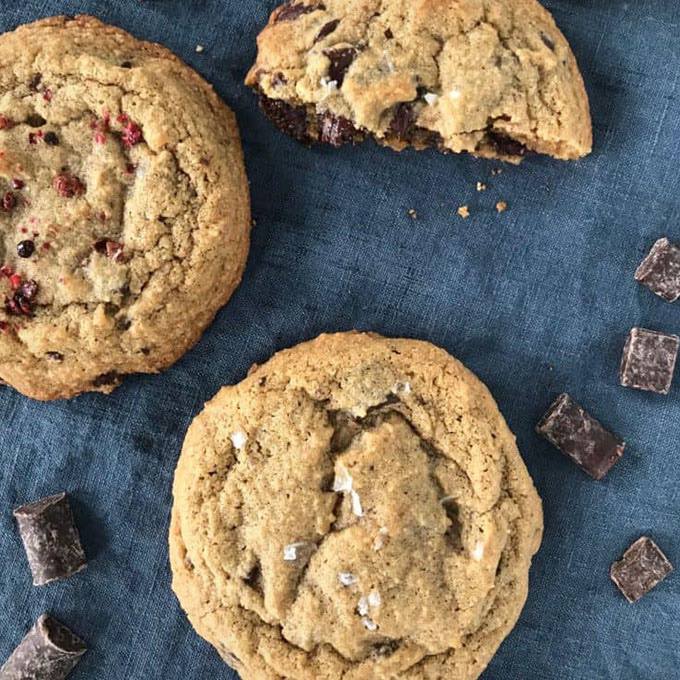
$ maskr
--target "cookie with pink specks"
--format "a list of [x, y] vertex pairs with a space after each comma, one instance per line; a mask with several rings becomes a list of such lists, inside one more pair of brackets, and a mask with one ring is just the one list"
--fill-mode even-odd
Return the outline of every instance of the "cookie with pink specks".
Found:
[[245, 680], [390, 679], [394, 678], [471, 680], [479, 676], [517, 620], [527, 595], [529, 566], [542, 538], [541, 504], [510, 431], [486, 387], [458, 361], [430, 343], [355, 333], [327, 335], [277, 354], [236, 385], [222, 389], [189, 428], [175, 477], [170, 542], [173, 587], [195, 628]]
[[236, 119], [204, 80], [163, 47], [142, 41], [93, 17], [50, 17], [0, 37], [0, 378], [28, 396], [40, 399], [67, 398], [86, 391], [111, 392], [127, 373], [158, 372], [172, 364], [194, 344], [239, 283], [249, 248], [250, 214], [248, 189]]

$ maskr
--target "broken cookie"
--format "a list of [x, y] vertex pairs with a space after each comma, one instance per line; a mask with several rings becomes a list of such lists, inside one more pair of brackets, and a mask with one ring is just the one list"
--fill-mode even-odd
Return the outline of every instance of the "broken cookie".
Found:
[[569, 45], [547, 10], [534, 0], [497, 0], [491, 12], [483, 2], [421, 3], [412, 7], [400, 0], [389, 0], [384, 3], [300, 0], [287, 2], [275, 10], [258, 38], [258, 54], [245, 82], [257, 92], [263, 112], [283, 131], [304, 142], [323, 142], [336, 146], [372, 138], [393, 149], [434, 147], [440, 150], [518, 162], [531, 151], [563, 159], [576, 159], [589, 153], [593, 142], [588, 101], [581, 74]]

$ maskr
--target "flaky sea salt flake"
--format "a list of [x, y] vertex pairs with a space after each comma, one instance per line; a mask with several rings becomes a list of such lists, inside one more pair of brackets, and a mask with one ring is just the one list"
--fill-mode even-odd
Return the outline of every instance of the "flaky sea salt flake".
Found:
[[349, 587], [357, 583], [357, 579], [355, 575], [350, 572], [340, 572], [338, 575], [338, 579], [341, 584], [346, 587]]
[[385, 545], [387, 536], [389, 535], [388, 529], [385, 527], [381, 527], [373, 543], [373, 550], [377, 552], [382, 549]]
[[332, 488], [334, 492], [339, 492], [348, 493], [352, 491], [353, 480], [347, 469], [342, 465], [339, 466], [334, 479]]
[[367, 630], [372, 632], [376, 631], [378, 626], [377, 625], [373, 620], [365, 616], [362, 619], [362, 623]]
[[370, 592], [367, 598], [368, 606], [374, 608], [379, 607], [382, 601], [379, 592], [374, 590]]
[[484, 558], [485, 548], [483, 541], [478, 541], [475, 546], [472, 552], [472, 558], [476, 561], [480, 561]]
[[235, 431], [230, 435], [230, 439], [234, 447], [239, 450], [243, 449], [247, 441], [247, 435], [242, 431]]
[[293, 561], [297, 560], [298, 556], [298, 550], [306, 545], [304, 542], [296, 542], [298, 543], [289, 544], [284, 547], [284, 552], [283, 557], [285, 561]]

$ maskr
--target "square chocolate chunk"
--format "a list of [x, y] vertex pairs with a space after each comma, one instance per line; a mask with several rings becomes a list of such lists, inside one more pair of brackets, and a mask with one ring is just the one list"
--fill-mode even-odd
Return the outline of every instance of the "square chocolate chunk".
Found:
[[567, 394], [561, 394], [556, 400], [536, 427], [536, 431], [554, 445], [584, 471], [596, 480], [601, 480], [623, 454], [626, 443], [604, 428], [596, 419], [591, 416]]
[[69, 577], [84, 569], [87, 563], [66, 492], [15, 508], [14, 513], [32, 574], [34, 586], [40, 586]]
[[631, 330], [624, 348], [620, 369], [620, 382], [623, 386], [667, 395], [670, 390], [680, 343], [680, 338], [675, 335], [667, 334], [636, 327]]
[[643, 536], [631, 545], [620, 560], [612, 565], [610, 571], [611, 578], [629, 602], [634, 603], [646, 594], [663, 580], [673, 569], [671, 563], [657, 545], [650, 538]]
[[635, 274], [635, 279], [647, 287], [657, 295], [670, 302], [674, 302], [680, 298], [680, 246], [673, 244], [666, 238], [661, 238], [655, 243], [650, 252], [640, 265]]

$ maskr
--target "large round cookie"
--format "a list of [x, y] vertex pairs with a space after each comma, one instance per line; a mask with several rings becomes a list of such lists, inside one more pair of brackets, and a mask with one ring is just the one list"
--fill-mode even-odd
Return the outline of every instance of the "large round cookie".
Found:
[[291, 0], [276, 9], [258, 39], [258, 57], [247, 78], [247, 83], [259, 92], [262, 109], [279, 128], [303, 141], [322, 141], [336, 146], [370, 136], [393, 148], [436, 146], [444, 151], [461, 152], [518, 162], [529, 150], [572, 160], [591, 152], [592, 134], [588, 101], [583, 81], [571, 49], [549, 13], [534, 0]]
[[0, 378], [25, 394], [40, 399], [68, 397], [87, 390], [110, 392], [126, 373], [158, 371], [170, 365], [194, 344], [239, 283], [249, 248], [250, 213], [248, 189], [235, 117], [206, 82], [165, 48], [138, 40], [89, 16], [72, 19], [57, 16], [0, 36]]
[[458, 361], [429, 343], [354, 333], [327, 335], [278, 354], [236, 386], [223, 388], [191, 425], [176, 472], [170, 540], [173, 587], [194, 626], [246, 680], [288, 678], [292, 680], [369, 680], [393, 678], [471, 679], [479, 676], [517, 619], [527, 596], [528, 569], [542, 537], [542, 506], [510, 432], [487, 388]]

